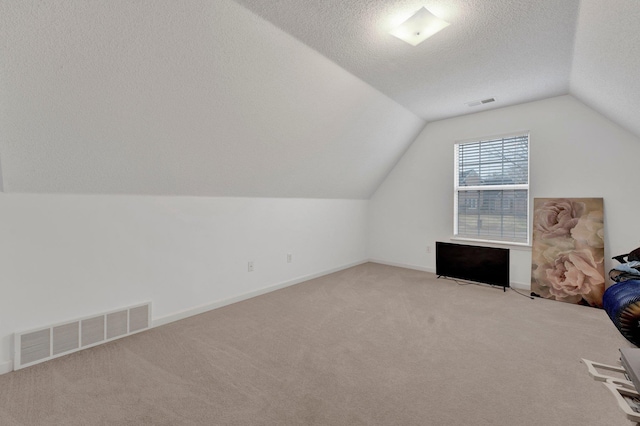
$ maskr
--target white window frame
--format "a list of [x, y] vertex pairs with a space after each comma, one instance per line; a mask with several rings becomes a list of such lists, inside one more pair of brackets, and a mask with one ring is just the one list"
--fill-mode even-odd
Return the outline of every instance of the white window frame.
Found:
[[[458, 240], [479, 242], [502, 245], [510, 245], [530, 247], [531, 241], [530, 182], [531, 137], [529, 130], [505, 134], [464, 140], [455, 142], [454, 147], [454, 192], [453, 196], [454, 208], [454, 231], [453, 240]], [[527, 241], [523, 242], [506, 240], [498, 240], [468, 237], [468, 236], [458, 236], [458, 204], [459, 192], [464, 191], [498, 191], [502, 190], [527, 190]], [[470, 143], [478, 143], [523, 136], [527, 136], [527, 184], [493, 185], [460, 186], [459, 177], [459, 146]]]

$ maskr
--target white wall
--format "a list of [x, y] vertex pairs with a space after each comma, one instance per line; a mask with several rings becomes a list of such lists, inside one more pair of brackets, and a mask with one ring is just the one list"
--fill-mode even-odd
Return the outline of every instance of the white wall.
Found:
[[[165, 197], [133, 196], [0, 194], [0, 369], [7, 368], [11, 355], [11, 333], [148, 301], [153, 301], [153, 320], [161, 323], [201, 306], [233, 298], [361, 262], [366, 259], [366, 200]], [[247, 272], [247, 260], [254, 260], [255, 271]], [[286, 263], [286, 253], [293, 254], [293, 263]]]
[[[369, 225], [369, 258], [429, 270], [435, 270], [435, 241], [449, 241], [453, 233], [453, 192], [454, 142], [461, 140], [525, 130], [530, 130], [530, 199], [540, 197], [603, 197], [605, 205], [605, 258], [628, 252], [640, 245], [640, 198], [635, 195], [640, 155], [640, 139], [610, 121], [571, 96], [562, 96], [541, 101], [429, 123], [370, 200]], [[520, 287], [528, 288], [530, 284], [531, 250], [522, 248], [511, 250], [511, 282]], [[607, 272], [616, 261], [609, 261], [605, 265]], [[427, 245], [432, 247], [431, 253], [426, 252]]]
[[325, 57], [232, 0], [119, 0], [97, 1], [76, 0], [54, 1], [23, 0], [0, 2], [0, 39], [3, 43], [0, 64], [0, 146], [5, 192], [127, 194], [368, 199], [425, 124], [420, 118]]

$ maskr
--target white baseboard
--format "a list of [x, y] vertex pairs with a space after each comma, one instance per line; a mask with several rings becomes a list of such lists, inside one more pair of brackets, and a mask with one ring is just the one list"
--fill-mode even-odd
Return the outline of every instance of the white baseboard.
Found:
[[[319, 272], [307, 275], [294, 279], [249, 292], [230, 298], [202, 305], [165, 316], [151, 321], [151, 327], [156, 327], [221, 307], [290, 286], [339, 271], [369, 262], [365, 259], [363, 260], [354, 262]], [[10, 360], [8, 361], [0, 361], [0, 375], [14, 371], [14, 362]]]
[[0, 375], [2, 375], [10, 372], [13, 371], [13, 361], [3, 361], [1, 362], [0, 363]]
[[398, 267], [415, 270], [427, 272], [435, 273], [435, 269], [426, 267], [409, 264], [395, 262], [382, 260], [381, 259], [369, 258], [369, 262], [381, 264], [385, 265]]
[[[395, 262], [387, 261], [379, 259], [370, 258], [369, 262], [382, 264], [392, 266], [421, 271], [435, 273], [435, 269], [431, 268], [414, 265]], [[530, 284], [526, 283], [519, 283], [513, 282], [509, 285], [516, 289], [530, 291]]]
[[360, 261], [354, 262], [334, 268], [316, 273], [311, 274], [256, 290], [233, 297], [201, 305], [158, 318], [152, 321], [152, 327], [156, 327], [160, 326], [206, 312], [225, 306], [264, 294], [300, 283], [359, 265], [369, 262], [365, 259]]
[[531, 287], [529, 283], [518, 283], [512, 282], [514, 283], [510, 283], [510, 286], [516, 289], [530, 291], [531, 289]]
[[[427, 272], [435, 273], [435, 269], [415, 265], [370, 258], [311, 274], [256, 290], [249, 292], [230, 298], [209, 303], [185, 310], [152, 320], [151, 327], [157, 327], [195, 315], [200, 314], [218, 308], [287, 287], [343, 270], [369, 262]], [[8, 361], [0, 361], [0, 375], [14, 371], [14, 362], [10, 360]], [[511, 283], [512, 287], [523, 290], [530, 290], [529, 284], [515, 283]]]

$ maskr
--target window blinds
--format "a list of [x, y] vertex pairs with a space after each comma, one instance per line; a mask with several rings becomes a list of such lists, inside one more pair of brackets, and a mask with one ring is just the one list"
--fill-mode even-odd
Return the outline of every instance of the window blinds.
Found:
[[504, 241], [520, 243], [528, 243], [528, 217], [529, 139], [528, 134], [460, 144], [456, 145], [457, 155], [456, 172], [457, 176], [456, 189], [456, 236], [495, 241]]

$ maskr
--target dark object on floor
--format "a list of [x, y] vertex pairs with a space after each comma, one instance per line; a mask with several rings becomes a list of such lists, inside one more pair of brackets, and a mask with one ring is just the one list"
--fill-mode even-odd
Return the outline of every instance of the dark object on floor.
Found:
[[635, 345], [640, 347], [640, 280], [626, 280], [613, 285], [606, 290], [603, 297], [603, 307], [614, 324], [625, 338]]
[[441, 277], [455, 278], [503, 287], [505, 291], [510, 285], [509, 277], [510, 253], [509, 249], [448, 243], [436, 241], [436, 276]]

